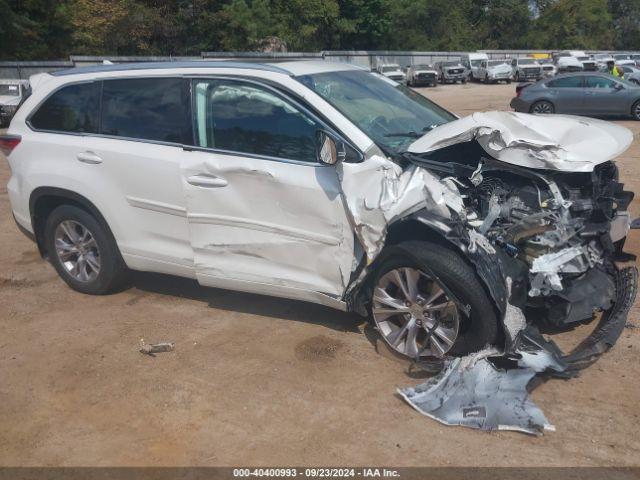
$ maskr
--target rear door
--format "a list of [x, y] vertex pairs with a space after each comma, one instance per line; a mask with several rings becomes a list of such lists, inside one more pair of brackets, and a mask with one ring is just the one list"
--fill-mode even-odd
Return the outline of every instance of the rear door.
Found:
[[545, 85], [548, 91], [549, 100], [554, 104], [556, 113], [576, 114], [583, 113], [585, 93], [582, 76], [568, 76], [558, 78], [548, 81]]
[[185, 156], [182, 166], [183, 182], [187, 204], [187, 213], [198, 281], [204, 285], [230, 288], [292, 298], [309, 298], [308, 292], [317, 292], [337, 298], [343, 295], [353, 267], [354, 239], [335, 168], [318, 163], [316, 159], [316, 134], [323, 124], [299, 104], [271, 87], [247, 80], [218, 78], [194, 80], [192, 84], [195, 140], [196, 148]]
[[610, 78], [595, 75], [585, 77], [585, 104], [584, 113], [594, 115], [629, 114], [628, 99], [626, 93], [626, 88], [622, 83]]

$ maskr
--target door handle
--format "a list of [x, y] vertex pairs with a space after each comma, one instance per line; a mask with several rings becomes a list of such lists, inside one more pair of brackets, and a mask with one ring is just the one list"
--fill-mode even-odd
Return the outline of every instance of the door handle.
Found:
[[77, 160], [83, 163], [89, 164], [93, 165], [102, 163], [102, 158], [94, 153], [89, 151], [85, 152], [82, 152], [77, 154]]
[[188, 183], [195, 186], [209, 188], [216, 188], [228, 186], [228, 182], [223, 178], [212, 175], [201, 174], [188, 177], [187, 180]]

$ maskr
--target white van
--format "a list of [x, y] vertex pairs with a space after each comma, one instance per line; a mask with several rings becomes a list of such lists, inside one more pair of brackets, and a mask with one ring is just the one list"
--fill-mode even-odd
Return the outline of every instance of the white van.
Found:
[[460, 61], [466, 68], [469, 72], [469, 79], [473, 81], [479, 81], [482, 77], [479, 75], [478, 70], [481, 65], [482, 61], [489, 60], [488, 54], [483, 53], [468, 53], [460, 55], [461, 60]]

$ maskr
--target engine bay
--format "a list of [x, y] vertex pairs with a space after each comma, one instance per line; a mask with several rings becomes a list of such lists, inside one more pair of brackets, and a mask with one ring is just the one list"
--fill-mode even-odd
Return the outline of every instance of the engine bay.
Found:
[[[580, 322], [592, 320], [596, 314], [612, 307], [616, 296], [615, 276], [617, 272], [615, 262], [634, 259], [622, 251], [629, 224], [627, 208], [633, 197], [618, 181], [617, 167], [610, 161], [596, 166], [592, 172], [555, 172], [509, 165], [483, 155], [467, 155], [479, 151], [467, 145], [466, 160], [458, 163], [448, 161], [445, 167], [440, 159], [420, 157], [419, 164], [437, 173], [442, 181], [463, 198], [464, 209], [458, 212], [459, 218], [476, 237], [478, 233], [494, 248], [504, 253], [503, 257], [517, 264], [528, 278], [520, 280], [521, 290], [514, 289], [512, 303], [517, 304], [534, 323], [561, 328]], [[446, 156], [452, 158], [450, 150]]]

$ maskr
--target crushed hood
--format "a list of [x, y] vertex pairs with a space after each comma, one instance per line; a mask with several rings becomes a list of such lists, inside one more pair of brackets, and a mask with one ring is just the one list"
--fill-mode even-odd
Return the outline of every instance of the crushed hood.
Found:
[[512, 112], [493, 111], [477, 113], [440, 126], [427, 133], [409, 146], [408, 152], [418, 154], [430, 153], [460, 143], [476, 140], [487, 153], [497, 160], [516, 165], [531, 168], [578, 172], [590, 172], [598, 164], [614, 159], [625, 151], [630, 145], [633, 139], [632, 133], [627, 129], [609, 122], [588, 118], [564, 115], [535, 115]]

